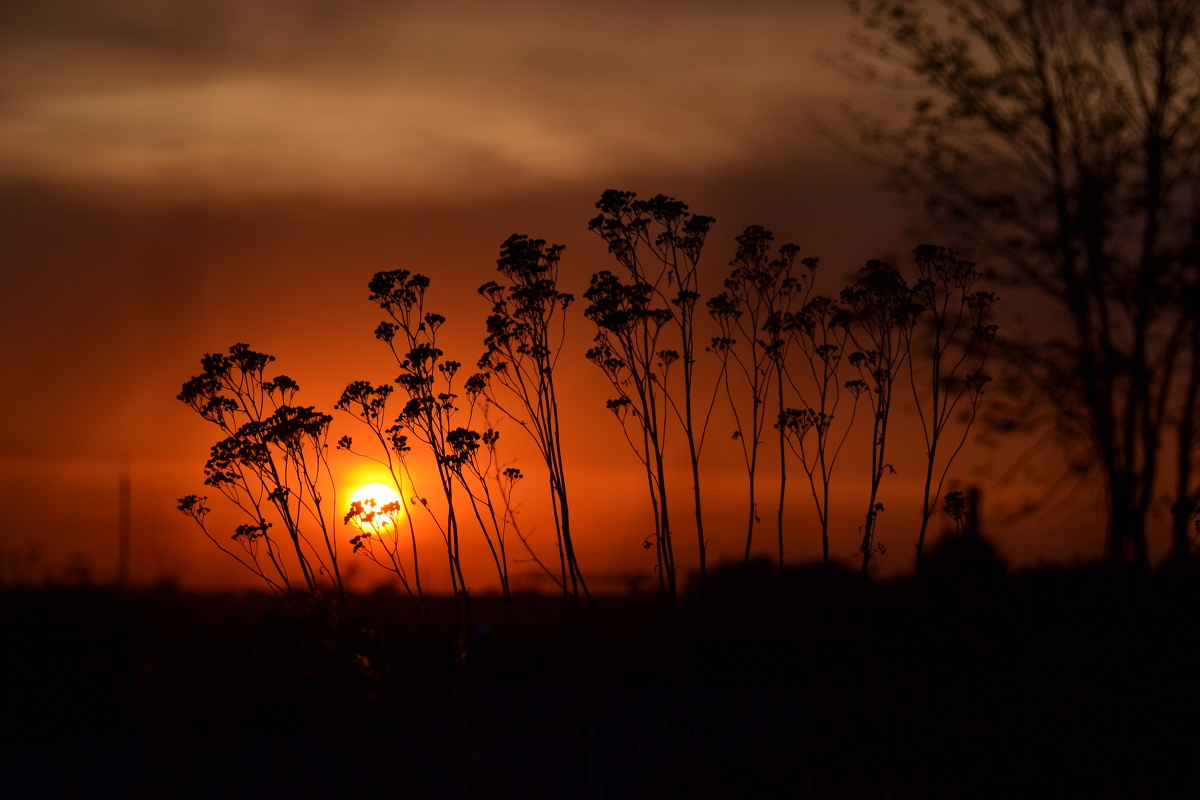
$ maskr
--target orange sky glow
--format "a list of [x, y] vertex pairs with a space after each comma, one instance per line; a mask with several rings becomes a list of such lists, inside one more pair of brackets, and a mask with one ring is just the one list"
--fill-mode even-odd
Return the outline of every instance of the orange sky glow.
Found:
[[[475, 289], [493, 277], [500, 243], [514, 231], [564, 245], [561, 288], [581, 298], [591, 273], [614, 265], [587, 223], [604, 188], [668, 194], [717, 219], [702, 264], [706, 292], [718, 292], [740, 230], [758, 223], [822, 260], [820, 291], [831, 294], [870, 257], [907, 264], [916, 217], [823, 128], [848, 133], [841, 108], [847, 103], [885, 115], [903, 110], [910, 98], [861, 85], [828, 64], [849, 46], [850, 17], [842, 2], [559, 3], [519, 2], [245, 4], [225, 0], [193, 7], [138, 0], [104, 3], [49, 0], [0, 10], [0, 231], [5, 241], [0, 346], [0, 583], [59, 578], [86, 568], [97, 582], [116, 576], [119, 476], [127, 469], [132, 485], [132, 577], [137, 583], [169, 579], [194, 587], [253, 585], [176, 510], [177, 497], [204, 493], [202, 467], [217, 432], [175, 398], [204, 355], [243, 341], [278, 358], [272, 367], [300, 382], [299, 402], [335, 414], [331, 439], [361, 431], [333, 406], [347, 381], [395, 378], [389, 355], [371, 333], [382, 316], [366, 299], [373, 272], [403, 267], [430, 276], [429, 308], [447, 316], [448, 355], [472, 366], [480, 354], [488, 305]], [[602, 586], [652, 572], [655, 556], [641, 545], [653, 525], [638, 467], [604, 401], [612, 392], [583, 354], [594, 334], [580, 300], [572, 307], [561, 370], [568, 475], [583, 569]], [[1098, 556], [1102, 543], [1092, 494], [1058, 489], [1051, 507], [1031, 517], [1012, 513], [1055, 481], [1053, 450], [1037, 450], [1051, 477], [1000, 482], [1030, 441], [969, 448], [955, 469], [952, 486], [984, 486], [984, 529], [1015, 564]], [[744, 540], [745, 475], [728, 413], [719, 403], [704, 453], [714, 557], [739, 557]], [[894, 475], [885, 482], [882, 575], [910, 569], [919, 494], [919, 432], [898, 431]], [[526, 473], [516, 500], [523, 530], [547, 558], [553, 539], [545, 480], [520, 429], [502, 429], [502, 453]], [[866, 473], [860, 455], [847, 456], [834, 502], [834, 556], [855, 557]], [[788, 557], [796, 562], [820, 557], [804, 476], [795, 471], [788, 506]], [[340, 507], [357, 486], [387, 478], [369, 462], [334, 453]], [[762, 553], [770, 553], [777, 465], [767, 454], [762, 491]], [[365, 589], [387, 581], [387, 574], [349, 556], [352, 585]], [[468, 544], [469, 583], [491, 585], [482, 544]], [[678, 471], [680, 541], [689, 542], [686, 475]], [[535, 570], [514, 547], [516, 584], [539, 585]], [[431, 529], [421, 544], [434, 564], [439, 542]], [[214, 519], [234, 519], [213, 495]], [[686, 546], [678, 559], [685, 570], [696, 562]], [[712, 389], [715, 364], [700, 373]], [[1024, 309], [1007, 297], [1007, 314]]]

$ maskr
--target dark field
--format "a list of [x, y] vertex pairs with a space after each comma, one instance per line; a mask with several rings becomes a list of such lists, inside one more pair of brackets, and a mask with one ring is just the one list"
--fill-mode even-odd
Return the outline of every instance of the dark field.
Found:
[[[0, 797], [148, 798], [153, 797], [892, 797], [1195, 797], [1200, 790], [1194, 778], [1200, 727], [1200, 594], [1195, 583], [1181, 580], [1115, 578], [1098, 570], [1048, 571], [991, 579], [978, 575], [876, 585], [864, 593], [848, 575], [795, 569], [782, 580], [766, 569], [748, 583], [714, 581], [708, 627], [702, 636], [685, 606], [681, 635], [666, 636], [657, 595], [599, 598], [599, 627], [567, 632], [560, 598], [517, 596], [518, 637], [506, 634], [496, 598], [475, 598], [475, 638], [465, 660], [451, 637], [432, 643], [411, 626], [412, 610], [405, 596], [381, 594], [351, 598], [355, 627], [339, 634], [300, 619], [275, 598], [253, 595], [196, 595], [173, 590], [11, 589], [1, 594], [4, 743], [0, 751]], [[444, 601], [436, 610], [443, 630], [453, 629], [452, 607]]]

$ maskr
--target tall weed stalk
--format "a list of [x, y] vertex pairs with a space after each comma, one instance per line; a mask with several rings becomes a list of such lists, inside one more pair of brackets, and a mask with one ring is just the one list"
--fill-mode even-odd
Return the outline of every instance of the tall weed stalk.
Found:
[[211, 541], [267, 584], [275, 593], [290, 596], [302, 591], [325, 607], [331, 602], [337, 618], [345, 613], [345, 597], [331, 512], [336, 493], [327, 458], [327, 442], [331, 417], [310, 407], [293, 405], [300, 385], [285, 375], [266, 378], [266, 367], [276, 359], [239, 342], [224, 353], [203, 356], [201, 373], [186, 381], [178, 398], [225, 434], [213, 447], [204, 468], [205, 483], [223, 494], [249, 520], [237, 526], [231, 540], [239, 546], [240, 553], [222, 544], [207, 527], [207, 498], [190, 495], [179, 500], [179, 509], [194, 520]]

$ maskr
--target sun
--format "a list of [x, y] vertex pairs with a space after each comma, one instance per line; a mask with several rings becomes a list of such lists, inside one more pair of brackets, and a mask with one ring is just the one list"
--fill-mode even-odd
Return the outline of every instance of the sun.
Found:
[[404, 512], [404, 507], [400, 497], [393, 487], [378, 482], [362, 486], [351, 495], [346, 511], [356, 502], [361, 503], [363, 511], [359, 517], [348, 519], [349, 524], [367, 533], [381, 533], [393, 527]]

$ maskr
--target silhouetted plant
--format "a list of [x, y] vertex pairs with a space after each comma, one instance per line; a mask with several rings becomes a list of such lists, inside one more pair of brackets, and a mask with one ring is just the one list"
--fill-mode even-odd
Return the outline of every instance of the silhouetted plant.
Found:
[[678, 356], [675, 351], [657, 349], [662, 330], [670, 316], [667, 310], [650, 306], [651, 287], [644, 283], [624, 284], [612, 272], [605, 271], [593, 275], [585, 297], [590, 303], [584, 314], [598, 325], [594, 346], [587, 351], [587, 358], [602, 370], [618, 395], [605, 403], [617, 418], [627, 441], [643, 466], [653, 513], [654, 531], [644, 542], [645, 548], [655, 548], [657, 572], [661, 589], [672, 602], [677, 598], [673, 543], [671, 534], [664, 452], [665, 418], [660, 386], [661, 377]]
[[449, 466], [468, 498], [471, 511], [482, 533], [498, 575], [508, 624], [512, 629], [516, 623], [512, 601], [506, 540], [509, 529], [509, 514], [500, 505], [492, 490], [492, 476], [500, 471], [496, 450], [496, 444], [501, 434], [490, 427], [481, 433], [466, 427], [457, 427], [448, 434], [447, 441], [451, 448], [452, 455]]
[[525, 477], [520, 469], [512, 466], [504, 466], [497, 462], [493, 464], [492, 483], [496, 486], [502, 510], [505, 527], [518, 539], [525, 551], [527, 557], [523, 559], [514, 558], [515, 563], [532, 562], [560, 591], [564, 590], [561, 575], [545, 563], [529, 541], [531, 536], [522, 531], [517, 514], [518, 505], [513, 497], [515, 486]]
[[[807, 368], [807, 374], [794, 375], [790, 369], [785, 373], [800, 399], [809, 401], [804, 407], [781, 409], [776, 425], [805, 472], [820, 525], [823, 563], [829, 563], [830, 490], [839, 458], [856, 418], [858, 401], [867, 385], [860, 380], [845, 381], [841, 379], [849, 334], [847, 314], [829, 297], [817, 295], [810, 297], [800, 311], [785, 317], [783, 331], [799, 350], [802, 357], [797, 360]], [[849, 417], [839, 416], [843, 390], [852, 395]], [[817, 267], [815, 258], [804, 262], [810, 273], [810, 286]]]
[[956, 534], [961, 535], [966, 524], [970, 513], [967, 495], [962, 490], [954, 490], [946, 494], [944, 498], [943, 510], [951, 518], [955, 525]]
[[410, 438], [420, 443], [431, 455], [445, 505], [445, 518], [439, 518], [423, 497], [420, 502], [439, 529], [445, 546], [459, 629], [463, 633], [470, 630], [470, 609], [469, 590], [462, 570], [460, 521], [455, 489], [459, 482], [455, 467], [459, 457], [450, 441], [450, 434], [459, 427], [455, 421], [457, 395], [453, 385], [461, 363], [443, 358], [444, 352], [437, 344], [438, 333], [446, 317], [425, 310], [425, 296], [430, 284], [428, 277], [405, 270], [377, 272], [369, 282], [370, 298], [390, 317], [377, 326], [375, 336], [389, 347], [401, 372], [394, 382], [401, 392], [402, 407], [389, 431], [393, 443], [408, 448]]
[[[782, 245], [773, 259], [770, 252], [774, 239], [770, 232], [759, 226], [750, 226], [737, 238], [738, 248], [722, 292], [707, 302], [708, 311], [719, 325], [720, 335], [713, 338], [710, 349], [721, 359], [723, 382], [736, 425], [734, 436], [740, 443], [748, 478], [748, 514], [743, 563], [749, 563], [755, 526], [759, 521], [756, 483], [759, 453], [768, 414], [768, 394], [774, 382], [776, 390], [776, 420], [783, 411], [783, 372], [788, 341], [783, 335], [783, 323], [802, 285], [791, 273], [799, 248], [793, 244]], [[784, 432], [780, 428], [778, 435], [780, 450], [780, 493], [777, 520], [778, 563], [781, 568], [784, 562], [783, 513], [786, 467], [784, 456]], [[731, 384], [731, 373], [737, 375], [748, 391], [750, 408], [743, 409]]]
[[[409, 509], [368, 508], [354, 502], [343, 520], [348, 524], [359, 526], [365, 521], [369, 524], [376, 519], [383, 524], [384, 532], [366, 531], [367, 537], [357, 536], [350, 540], [355, 552], [362, 552], [382, 567], [395, 573], [414, 604], [419, 619], [428, 632], [432, 633], [432, 621], [425, 598], [421, 575], [417, 533], [412, 514], [420, 501], [413, 490], [408, 497]], [[337, 442], [338, 448], [376, 462], [387, 469], [396, 492], [404, 503], [405, 486], [416, 487], [407, 457], [411, 449], [401, 426], [388, 411], [388, 401], [394, 392], [393, 386], [388, 384], [374, 385], [367, 381], [354, 381], [345, 388], [336, 406], [365, 424], [372, 433], [382, 457], [364, 452], [355, 448], [353, 437], [344, 434]], [[401, 537], [400, 517], [402, 517], [411, 552], [412, 575], [411, 580], [399, 554], [399, 541]], [[386, 562], [379, 558], [373, 540], [378, 540], [387, 558]]]
[[[415, 529], [409, 512], [404, 508], [403, 500], [380, 503], [374, 498], [353, 501], [343, 519], [344, 523], [357, 529], [359, 533], [350, 539], [354, 554], [360, 553], [382, 568], [395, 574], [413, 605], [419, 622], [426, 633], [432, 635], [433, 624], [419, 578], [419, 562], [416, 545]], [[401, 540], [407, 536], [411, 546], [412, 577], [401, 553]]]
[[497, 265], [506, 282], [488, 281], [478, 292], [493, 304], [487, 322], [486, 350], [477, 364], [482, 371], [470, 384], [473, 391], [484, 393], [490, 402], [523, 427], [532, 437], [547, 468], [560, 569], [559, 586], [577, 614], [582, 600], [590, 601], [585, 579], [578, 563], [573, 539], [554, 372], [565, 334], [565, 311], [574, 301], [574, 296], [557, 290], [561, 245], [554, 245], [522, 235], [512, 235], [503, 243]]
[[[991, 378], [982, 372], [997, 332], [997, 326], [989, 322], [989, 314], [997, 299], [995, 293], [973, 290], [981, 276], [973, 262], [960, 259], [957, 252], [924, 244], [913, 251], [919, 277], [912, 290], [916, 311], [924, 321], [924, 326], [906, 328], [911, 335], [922, 329], [925, 335], [910, 344], [909, 377], [924, 438], [926, 455], [921, 522], [916, 547], [916, 563], [919, 570], [928, 526], [952, 463], [964, 446], [980, 409], [985, 387]], [[938, 447], [957, 410], [962, 412], [961, 434], [940, 463]], [[918, 376], [915, 367], [919, 357], [920, 365], [929, 369], [926, 375]], [[924, 389], [920, 388], [921, 377], [925, 378]]]
[[[872, 259], [859, 273], [855, 282], [841, 291], [841, 298], [846, 310], [849, 335], [857, 349], [849, 355], [848, 360], [858, 373], [872, 410], [872, 430], [869, 498], [860, 548], [862, 556], [861, 575], [866, 580], [872, 552], [884, 550], [876, 537], [877, 517], [885, 509], [878, 498], [884, 472], [896, 472], [887, 460], [887, 436], [893, 408], [895, 381], [909, 354], [911, 332], [918, 309], [914, 304], [911, 290], [902, 275], [892, 265]], [[858, 390], [859, 384], [847, 385], [854, 391]]]
[[[661, 468], [662, 424], [668, 409], [682, 426], [687, 445], [692, 481], [694, 515], [697, 539], [700, 595], [703, 607], [707, 581], [706, 548], [699, 463], [705, 431], [713, 403], [700, 419], [696, 412], [695, 310], [698, 299], [698, 265], [705, 239], [715, 219], [690, 213], [686, 204], [662, 195], [639, 201], [634, 192], [605, 191], [596, 205], [600, 212], [588, 226], [606, 242], [609, 251], [628, 274], [631, 284], [623, 284], [607, 271], [594, 275], [587, 298], [593, 305], [584, 313], [598, 325], [597, 351], [588, 355], [612, 379], [622, 372], [638, 375], [639, 424], [653, 426], [653, 434], [646, 430], [641, 450], [650, 478], [652, 502], [657, 504], [655, 542], [659, 554], [660, 576], [673, 599], [676, 595], [675, 569], [665, 477]], [[667, 380], [673, 364], [679, 361], [682, 403], [670, 391]], [[671, 322], [677, 332], [676, 348], [657, 346], [664, 326]], [[630, 350], [630, 332], [618, 333], [608, 325], [629, 326], [631, 313], [640, 341]], [[629, 396], [621, 392], [613, 409], [619, 416], [629, 405]], [[603, 364], [615, 357], [627, 362], [614, 371]], [[661, 576], [661, 570], [669, 564], [669, 574]]]
[[[196, 521], [205, 535], [278, 593], [290, 595], [301, 589], [318, 599], [323, 599], [322, 582], [327, 580], [336, 593], [338, 614], [344, 607], [344, 593], [332, 520], [328, 517], [327, 495], [335, 493], [327, 462], [327, 437], [331, 417], [308, 407], [291, 405], [300, 386], [288, 376], [266, 377], [266, 369], [275, 357], [254, 351], [241, 342], [231, 347], [228, 354], [207, 354], [202, 359], [203, 372], [184, 383], [179, 399], [221, 430], [226, 436], [214, 445], [205, 467], [205, 484], [218, 490], [246, 515], [248, 522], [238, 525], [232, 538], [242, 549], [241, 555], [222, 545], [208, 529], [206, 499], [193, 494], [179, 500], [179, 510]], [[297, 583], [290, 572], [289, 561], [299, 570], [302, 583]], [[273, 530], [277, 520], [283, 530], [284, 541]]]

